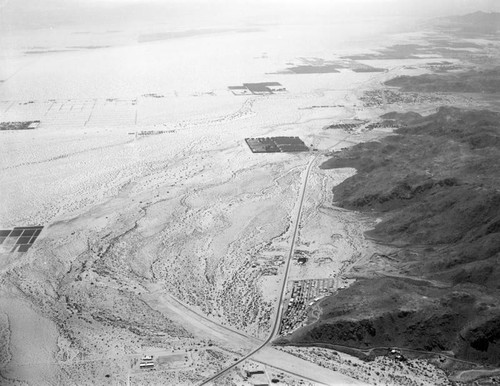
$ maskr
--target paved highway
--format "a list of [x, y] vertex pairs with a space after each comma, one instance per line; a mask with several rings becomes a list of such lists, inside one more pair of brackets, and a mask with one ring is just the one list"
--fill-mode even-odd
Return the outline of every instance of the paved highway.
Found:
[[283, 300], [285, 296], [289, 273], [295, 248], [295, 243], [298, 233], [307, 184], [311, 169], [319, 154], [313, 157], [312, 157], [307, 166], [306, 173], [303, 180], [300, 193], [299, 203], [295, 220], [294, 229], [287, 260], [285, 272], [282, 283], [282, 287], [278, 305], [278, 310], [274, 321], [273, 328], [267, 339], [263, 343], [231, 365], [222, 370], [210, 378], [202, 382], [200, 386], [205, 385], [212, 382], [254, 355], [256, 353], [270, 343], [278, 332], [283, 310]]

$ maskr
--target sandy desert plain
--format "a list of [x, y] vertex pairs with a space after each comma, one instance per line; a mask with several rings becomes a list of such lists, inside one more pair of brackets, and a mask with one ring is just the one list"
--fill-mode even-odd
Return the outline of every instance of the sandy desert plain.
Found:
[[[227, 31], [138, 43], [129, 41], [131, 32], [109, 33], [101, 47], [93, 47], [96, 32], [69, 31], [54, 45], [49, 31], [28, 46], [5, 39], [11, 50], [1, 58], [0, 117], [2, 122], [40, 120], [36, 130], [0, 132], [1, 228], [42, 225], [44, 230], [27, 253], [11, 253], [5, 247], [0, 255], [0, 378], [3, 384], [51, 384], [179, 385], [202, 384], [227, 366], [239, 364], [212, 383], [229, 384], [447, 384], [441, 371], [418, 360], [412, 368], [383, 359], [367, 364], [331, 350], [314, 348], [275, 348], [268, 344], [245, 361], [241, 359], [278, 333], [279, 317], [290, 300], [293, 281], [328, 279], [331, 285], [320, 297], [350, 283], [341, 274], [347, 267], [376, 248], [362, 233], [372, 225], [356, 214], [333, 206], [331, 188], [354, 173], [355, 169], [318, 169], [328, 153], [388, 134], [391, 129], [324, 130], [329, 124], [357, 119], [376, 122], [385, 111], [406, 111], [408, 102], [366, 108], [361, 97], [395, 75], [424, 73], [428, 58], [362, 61], [385, 72], [355, 72], [345, 68], [336, 73], [306, 74], [281, 73], [288, 67], [317, 60], [339, 60], [343, 56], [398, 43], [418, 42], [426, 38], [417, 32], [394, 33], [377, 24], [363, 36], [357, 26], [346, 23], [334, 26], [287, 26], [279, 25], [241, 31]], [[312, 151], [302, 153], [252, 153], [244, 141], [246, 137], [299, 136]], [[235, 96], [227, 86], [277, 81], [287, 90], [276, 94]], [[412, 111], [433, 112], [435, 102], [411, 104]], [[153, 370], [139, 368], [145, 356], [153, 356]], [[454, 106], [470, 105], [468, 99], [453, 98]], [[397, 375], [388, 379], [386, 367]], [[452, 103], [444, 95], [441, 104]], [[65, 46], [88, 47], [65, 50]]]

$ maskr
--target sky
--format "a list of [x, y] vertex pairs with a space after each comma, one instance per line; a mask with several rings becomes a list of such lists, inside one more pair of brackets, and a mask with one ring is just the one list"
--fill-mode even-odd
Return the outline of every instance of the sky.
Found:
[[479, 10], [487, 12], [495, 11], [500, 13], [500, 0], [495, 0], [0, 0], [0, 30], [9, 31], [21, 29], [54, 28], [82, 24], [108, 25], [121, 24], [140, 24], [148, 21], [176, 25], [188, 23], [201, 28], [210, 25], [233, 25], [253, 23], [294, 22], [310, 22], [318, 18], [330, 20], [353, 18], [386, 17], [396, 17], [417, 19], [469, 13]]

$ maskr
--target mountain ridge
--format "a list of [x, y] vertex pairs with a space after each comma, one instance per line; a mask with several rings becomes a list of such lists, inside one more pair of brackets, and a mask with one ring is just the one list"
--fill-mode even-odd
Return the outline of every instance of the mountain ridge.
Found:
[[387, 254], [374, 254], [353, 267], [346, 275], [356, 279], [355, 283], [320, 302], [322, 313], [317, 322], [302, 328], [281, 340], [280, 344], [327, 343], [362, 348], [378, 346], [394, 346], [433, 352], [452, 352], [456, 358], [485, 365], [500, 365], [500, 178], [500, 142], [480, 139], [486, 134], [494, 138], [500, 138], [500, 113], [487, 110], [466, 110], [443, 106], [434, 114], [425, 116], [415, 113], [389, 113], [382, 117], [404, 124], [395, 133], [376, 142], [363, 143], [335, 154], [322, 164], [321, 168], [355, 167], [358, 172], [333, 189], [334, 201], [340, 207], [357, 211], [381, 220], [366, 234], [387, 250]]

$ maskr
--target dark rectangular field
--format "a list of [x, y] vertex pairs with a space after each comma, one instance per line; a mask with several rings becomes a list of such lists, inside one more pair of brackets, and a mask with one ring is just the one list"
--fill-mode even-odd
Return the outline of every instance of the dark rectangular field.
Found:
[[23, 253], [28, 251], [35, 241], [43, 228], [43, 226], [35, 226], [33, 227], [15, 227], [9, 230], [0, 230], [0, 245], [2, 245], [1, 252], [9, 251], [10, 252], [19, 252]]
[[31, 239], [31, 237], [27, 236], [22, 236], [20, 237], [19, 237], [16, 243], [17, 244], [29, 244], [29, 242]]
[[309, 151], [309, 149], [299, 137], [266, 137], [264, 138], [246, 138], [245, 140], [250, 149], [254, 153], [262, 153], [285, 152], [302, 152]]
[[259, 83], [245, 83], [241, 86], [229, 86], [228, 89], [235, 95], [246, 95], [251, 94], [258, 95], [262, 95], [286, 92], [286, 88], [281, 85], [280, 83], [276, 82], [261, 82]]
[[29, 130], [36, 129], [40, 123], [40, 121], [24, 121], [22, 122], [0, 122], [0, 130], [4, 131], [9, 130]]
[[28, 251], [31, 246], [32, 245], [20, 245], [17, 251], [23, 253]]
[[10, 237], [16, 237], [21, 236], [21, 235], [23, 231], [22, 229], [18, 229], [14, 228], [14, 230], [12, 230], [9, 236]]
[[337, 73], [339, 72], [337, 65], [333, 64], [325, 64], [323, 65], [300, 65], [293, 67], [289, 68], [288, 70], [296, 74], [314, 74]]

